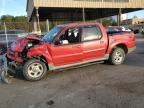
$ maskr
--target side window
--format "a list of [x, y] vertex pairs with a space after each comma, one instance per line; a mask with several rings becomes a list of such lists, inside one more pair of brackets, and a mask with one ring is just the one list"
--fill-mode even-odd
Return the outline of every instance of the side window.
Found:
[[80, 42], [80, 36], [81, 38], [80, 33], [80, 28], [71, 28], [67, 30], [60, 36], [60, 39], [59, 37], [60, 43], [61, 45], [66, 44], [75, 44]]
[[99, 39], [103, 36], [102, 35], [100, 28], [97, 26], [85, 26], [87, 27], [83, 27], [82, 30], [82, 41], [88, 41], [92, 40]]

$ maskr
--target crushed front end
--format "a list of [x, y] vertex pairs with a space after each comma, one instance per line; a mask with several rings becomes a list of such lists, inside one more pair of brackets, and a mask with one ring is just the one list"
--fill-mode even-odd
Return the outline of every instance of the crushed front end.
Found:
[[28, 36], [24, 38], [18, 40], [12, 43], [11, 45], [7, 50], [6, 56], [8, 69], [10, 71], [7, 71], [11, 74], [16, 75], [17, 73], [17, 69], [18, 71], [20, 67], [21, 68], [23, 64], [24, 64], [27, 59], [27, 53], [30, 48], [35, 47], [35, 46], [40, 44], [40, 39], [34, 36], [30, 35], [31, 36]]

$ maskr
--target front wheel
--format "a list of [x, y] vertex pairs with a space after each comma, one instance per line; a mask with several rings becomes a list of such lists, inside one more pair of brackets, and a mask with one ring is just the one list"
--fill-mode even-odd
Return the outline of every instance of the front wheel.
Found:
[[47, 73], [47, 69], [46, 64], [39, 60], [35, 59], [30, 59], [32, 60], [28, 60], [24, 65], [23, 70], [23, 74], [26, 79], [30, 81], [36, 81], [40, 80], [45, 77]]
[[126, 54], [125, 53], [123, 49], [118, 47], [114, 49], [111, 54], [109, 60], [110, 63], [114, 65], [119, 65], [123, 63], [125, 59]]

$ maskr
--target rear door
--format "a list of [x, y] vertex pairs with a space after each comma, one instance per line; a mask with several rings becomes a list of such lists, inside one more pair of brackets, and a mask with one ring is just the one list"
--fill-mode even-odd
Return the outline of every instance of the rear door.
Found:
[[104, 38], [107, 36], [103, 36], [102, 32], [101, 31], [101, 30], [98, 25], [91, 25], [93, 26], [88, 26], [82, 27], [82, 41], [83, 45], [82, 43], [83, 55], [83, 59], [86, 60], [96, 59], [103, 58], [105, 55], [106, 50], [107, 46], [107, 42], [108, 42], [107, 38]]

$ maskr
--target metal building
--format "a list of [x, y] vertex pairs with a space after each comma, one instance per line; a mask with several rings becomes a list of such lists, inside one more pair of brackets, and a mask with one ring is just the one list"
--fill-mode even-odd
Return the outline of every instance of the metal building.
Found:
[[[60, 20], [69, 20], [73, 21], [78, 20], [92, 20], [105, 17], [116, 15], [123, 13], [126, 13], [138, 10], [142, 10], [140, 9], [144, 8], [144, 0], [27, 0], [27, 8], [28, 20], [37, 23], [39, 19], [40, 20], [47, 20], [47, 19], [51, 21]], [[119, 18], [120, 20], [120, 17]]]

